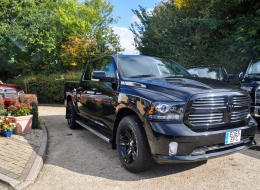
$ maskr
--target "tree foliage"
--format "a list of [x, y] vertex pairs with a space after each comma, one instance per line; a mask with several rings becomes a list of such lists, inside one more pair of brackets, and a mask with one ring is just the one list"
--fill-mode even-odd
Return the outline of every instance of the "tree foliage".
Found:
[[259, 45], [260, 35], [260, 3], [256, 0], [214, 0], [210, 1], [206, 0], [170, 0], [163, 1], [156, 6], [153, 11], [148, 13], [144, 8], [140, 7], [140, 10], [132, 10], [140, 20], [140, 23], [132, 23], [130, 30], [134, 33], [134, 43], [136, 48], [143, 54], [156, 56], [174, 59], [185, 66], [204, 65], [223, 65], [231, 72], [237, 73], [243, 70], [247, 65], [249, 60], [258, 57], [260, 53]]
[[117, 21], [112, 14], [113, 7], [109, 2], [100, 0], [87, 0], [83, 3], [80, 3], [76, 0], [22, 0], [0, 0], [0, 72], [1, 78], [13, 77], [21, 74], [23, 75], [37, 73], [41, 71], [52, 72], [59, 70], [65, 70], [82, 67], [87, 60], [104, 54], [116, 52], [117, 48], [121, 50], [118, 37], [109, 26]]

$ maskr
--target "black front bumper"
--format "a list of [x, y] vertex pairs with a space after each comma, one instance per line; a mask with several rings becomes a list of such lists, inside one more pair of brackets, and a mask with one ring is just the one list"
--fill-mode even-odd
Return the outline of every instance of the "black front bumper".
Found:
[[[201, 132], [194, 132], [188, 127], [182, 123], [153, 122], [146, 123], [151, 127], [145, 127], [147, 132], [148, 140], [153, 157], [156, 162], [161, 164], [164, 163], [193, 162], [204, 160], [221, 156], [233, 153], [252, 146], [256, 145], [254, 138], [257, 125], [254, 124], [250, 126], [242, 126], [235, 128], [215, 131]], [[233, 131], [236, 130], [241, 130], [241, 140], [233, 144], [225, 145], [225, 140], [226, 132]], [[177, 155], [169, 155], [169, 144], [172, 142], [178, 142]], [[148, 128], [152, 129], [150, 132]]]

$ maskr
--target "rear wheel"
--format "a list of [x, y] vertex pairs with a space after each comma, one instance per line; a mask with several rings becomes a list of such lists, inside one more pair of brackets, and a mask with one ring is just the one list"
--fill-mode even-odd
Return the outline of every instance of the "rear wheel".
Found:
[[68, 124], [71, 129], [75, 129], [79, 128], [79, 125], [76, 123], [77, 115], [73, 106], [73, 105], [72, 101], [69, 101], [66, 108], [67, 110], [66, 109], [67, 118], [66, 116]]
[[148, 170], [149, 168], [153, 166], [154, 162], [150, 150], [145, 132], [138, 117], [136, 116], [128, 116], [123, 118], [119, 124], [116, 138], [118, 154], [119, 154], [119, 158], [123, 166], [129, 171], [134, 173], [141, 172]]

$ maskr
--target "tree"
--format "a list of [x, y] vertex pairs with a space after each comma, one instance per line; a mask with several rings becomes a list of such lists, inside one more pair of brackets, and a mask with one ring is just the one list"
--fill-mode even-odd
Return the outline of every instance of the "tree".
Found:
[[[116, 49], [121, 49], [118, 37], [109, 26], [116, 21], [112, 14], [113, 6], [106, 1], [98, 0], [91, 0], [80, 3], [76, 0], [44, 0], [40, 1], [36, 0], [25, 0], [21, 1], [13, 0], [2, 0], [0, 4], [0, 72], [1, 76], [13, 77], [18, 75], [35, 74], [44, 71], [53, 72], [62, 71], [75, 67], [79, 68], [83, 66], [86, 60], [96, 56], [116, 52]], [[70, 49], [76, 48], [76, 56], [72, 51], [68, 51], [67, 47]], [[86, 42], [91, 42], [91, 44], [83, 44]]]
[[139, 10], [133, 10], [142, 23], [133, 23], [130, 29], [134, 35], [134, 40], [136, 48], [143, 54], [169, 58], [174, 59], [185, 66], [202, 65], [209, 65], [216, 64], [225, 66], [228, 70], [237, 73], [247, 66], [249, 60], [259, 56], [259, 36], [260, 32], [259, 18], [259, 12], [260, 3], [255, 0], [215, 0], [211, 1], [205, 0], [170, 0], [162, 2], [156, 6], [152, 12], [148, 14], [141, 6]]

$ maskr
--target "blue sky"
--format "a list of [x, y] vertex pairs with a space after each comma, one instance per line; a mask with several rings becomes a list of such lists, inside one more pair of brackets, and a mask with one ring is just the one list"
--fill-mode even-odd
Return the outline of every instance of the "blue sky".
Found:
[[113, 6], [114, 4], [114, 10], [113, 15], [115, 16], [119, 16], [121, 17], [116, 26], [129, 28], [129, 27], [133, 21], [132, 18], [134, 15], [131, 9], [135, 9], [139, 10], [139, 6], [137, 5], [140, 5], [145, 8], [148, 9], [154, 8], [157, 3], [161, 1], [157, 0], [146, 0], [142, 1], [138, 0], [108, 0]]
[[120, 41], [121, 47], [125, 49], [125, 51], [120, 53], [127, 54], [138, 54], [138, 51], [136, 51], [133, 45], [133, 35], [129, 28], [134, 21], [138, 20], [138, 19], [133, 13], [131, 9], [138, 10], [139, 10], [139, 5], [147, 9], [147, 10], [152, 9], [160, 2], [162, 1], [158, 0], [142, 0], [144, 1], [136, 0], [109, 0], [112, 5], [114, 5], [113, 17], [114, 16], [115, 17], [119, 16], [120, 18], [117, 24], [114, 25], [113, 28], [116, 34], [120, 35]]

